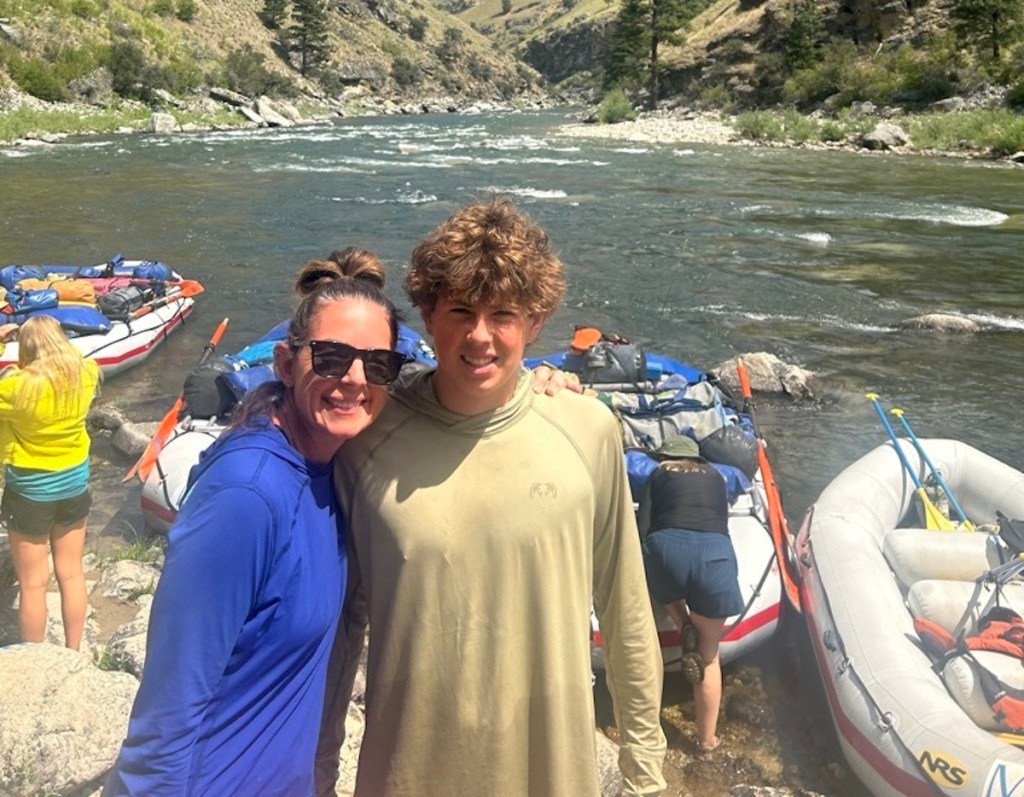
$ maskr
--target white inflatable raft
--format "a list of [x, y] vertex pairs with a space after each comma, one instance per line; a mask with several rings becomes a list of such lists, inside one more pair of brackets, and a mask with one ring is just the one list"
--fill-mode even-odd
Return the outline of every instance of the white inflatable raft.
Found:
[[[915, 488], [891, 443], [875, 449], [840, 473], [808, 511], [796, 542], [801, 580], [801, 601], [838, 738], [851, 768], [875, 795], [948, 795], [988, 797], [1024, 796], [1024, 749], [1024, 735], [1007, 733], [982, 691], [976, 666], [963, 654], [935, 662], [926, 652], [914, 627], [914, 617], [926, 618], [953, 633], [975, 634], [979, 616], [992, 604], [1008, 605], [1024, 615], [1024, 583], [997, 584], [989, 571], [1013, 557], [998, 534], [967, 530], [941, 531], [918, 528]], [[960, 441], [922, 440], [923, 447], [972, 523], [991, 530], [998, 510], [1011, 518], [1024, 518], [1024, 474]], [[983, 652], [976, 658], [1008, 686], [1024, 687], [1022, 659], [1003, 653]], [[900, 442], [909, 463], [922, 482], [930, 474], [910, 442]]]

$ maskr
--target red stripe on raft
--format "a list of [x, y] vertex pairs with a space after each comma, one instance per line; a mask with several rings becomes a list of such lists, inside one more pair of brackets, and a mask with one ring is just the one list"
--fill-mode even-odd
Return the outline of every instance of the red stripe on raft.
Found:
[[801, 603], [809, 622], [810, 636], [834, 722], [838, 732], [845, 740], [868, 764], [871, 768], [899, 793], [908, 797], [933, 797], [938, 792], [935, 786], [913, 775], [890, 760], [844, 711], [834, 684], [830, 676], [831, 669], [819, 637], [814, 628], [815, 612], [806, 578], [801, 589]]
[[94, 358], [100, 366], [106, 366], [115, 365], [142, 356], [168, 336], [193, 310], [194, 305], [190, 305], [181, 308], [180, 312], [176, 312], [174, 316], [160, 328], [156, 335], [146, 343], [134, 349], [116, 356], [102, 357], [103, 356], [85, 355]]
[[[776, 603], [758, 613], [748, 616], [735, 626], [723, 638], [722, 642], [734, 642], [767, 625], [778, 620], [780, 613], [780, 604]], [[678, 629], [658, 630], [660, 646], [664, 648], [679, 647], [681, 643]], [[602, 647], [601, 634], [599, 630], [593, 633], [594, 644], [598, 647]]]
[[141, 505], [143, 512], [146, 512], [169, 523], [173, 523], [176, 518], [176, 512], [142, 496]]

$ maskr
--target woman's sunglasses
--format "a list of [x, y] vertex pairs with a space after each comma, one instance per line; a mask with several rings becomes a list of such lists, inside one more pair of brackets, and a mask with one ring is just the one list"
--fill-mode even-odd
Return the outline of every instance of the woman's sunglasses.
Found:
[[308, 343], [311, 353], [313, 371], [322, 378], [337, 379], [347, 374], [356, 359], [362, 359], [366, 381], [376, 385], [389, 385], [396, 379], [402, 366], [409, 360], [403, 353], [385, 349], [359, 349], [345, 343], [325, 340], [313, 340]]

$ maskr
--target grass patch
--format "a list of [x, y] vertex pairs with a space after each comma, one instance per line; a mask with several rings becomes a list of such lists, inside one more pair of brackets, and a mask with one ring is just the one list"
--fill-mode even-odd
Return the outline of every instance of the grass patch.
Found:
[[[109, 134], [120, 128], [130, 128], [139, 133], [148, 127], [152, 112], [147, 108], [131, 106], [87, 112], [64, 109], [52, 109], [38, 110], [22, 106], [12, 111], [0, 113], [0, 141], [13, 141], [31, 136], [38, 136], [51, 133], [72, 135]], [[225, 126], [240, 126], [245, 120], [235, 110], [224, 108], [212, 112], [202, 111], [168, 110], [181, 125], [194, 125], [200, 127]]]
[[[904, 116], [894, 121], [907, 132], [915, 149], [989, 152], [1000, 157], [1024, 150], [1024, 115], [1007, 109], [983, 110], [954, 113], [930, 113]], [[846, 110], [833, 119], [817, 120], [787, 109], [787, 111], [753, 111], [740, 114], [736, 119], [736, 129], [743, 137], [754, 141], [792, 143], [838, 141], [857, 138], [875, 127], [881, 121], [878, 117], [853, 114]]]
[[73, 135], [96, 132], [109, 133], [123, 126], [141, 129], [148, 123], [151, 112], [144, 108], [125, 108], [113, 110], [98, 110], [94, 113], [59, 108], [38, 110], [22, 106], [12, 111], [0, 113], [0, 141], [11, 141], [26, 137], [30, 134], [65, 133]]
[[[107, 564], [120, 561], [133, 561], [150, 564], [155, 564], [163, 561], [166, 550], [166, 537], [152, 537], [138, 538], [131, 542], [110, 552], [105, 560]], [[146, 594], [153, 591], [149, 590], [140, 590], [139, 594]]]
[[1003, 156], [1024, 150], [1024, 114], [1005, 109], [995, 109], [950, 113], [931, 113], [907, 118], [904, 124], [914, 146], [920, 148], [954, 151], [960, 149], [991, 150], [994, 155]]

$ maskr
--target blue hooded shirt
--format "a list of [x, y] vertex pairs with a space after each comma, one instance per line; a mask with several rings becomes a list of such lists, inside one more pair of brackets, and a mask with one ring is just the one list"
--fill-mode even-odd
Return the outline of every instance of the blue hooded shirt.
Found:
[[313, 795], [313, 760], [322, 710], [327, 664], [344, 595], [347, 565], [343, 523], [331, 482], [331, 466], [312, 463], [303, 458], [267, 418], [253, 427], [226, 432], [204, 455], [191, 474], [192, 487], [171, 530], [166, 561], [152, 607], [145, 669], [130, 719], [127, 737], [103, 795]]

